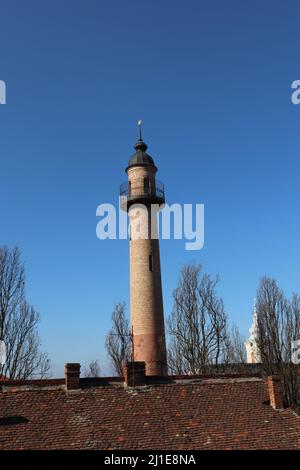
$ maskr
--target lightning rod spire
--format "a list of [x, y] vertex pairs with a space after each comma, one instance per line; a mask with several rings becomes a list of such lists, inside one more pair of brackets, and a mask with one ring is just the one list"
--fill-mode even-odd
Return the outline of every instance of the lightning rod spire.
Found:
[[142, 141], [142, 120], [140, 120], [138, 121], [139, 133], [139, 140]]

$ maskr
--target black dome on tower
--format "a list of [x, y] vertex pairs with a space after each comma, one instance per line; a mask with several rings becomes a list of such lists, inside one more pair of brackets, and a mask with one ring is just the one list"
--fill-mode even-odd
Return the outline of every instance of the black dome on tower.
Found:
[[151, 166], [155, 167], [154, 161], [152, 157], [147, 153], [146, 152], [147, 148], [148, 148], [145, 142], [141, 139], [140, 138], [134, 148], [135, 148], [136, 151], [132, 156], [129, 161], [126, 170], [127, 172], [127, 169], [133, 166]]

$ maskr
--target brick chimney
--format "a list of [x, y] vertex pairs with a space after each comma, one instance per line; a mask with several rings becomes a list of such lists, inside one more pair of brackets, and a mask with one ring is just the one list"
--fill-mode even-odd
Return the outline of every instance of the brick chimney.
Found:
[[124, 367], [124, 374], [125, 384], [128, 386], [141, 386], [146, 384], [146, 376], [145, 372], [146, 368], [146, 365], [144, 361], [135, 361], [133, 362], [127, 362]]
[[283, 410], [283, 393], [281, 381], [279, 377], [277, 376], [269, 376], [267, 380], [268, 384], [268, 388], [270, 400], [270, 405], [276, 410]]
[[79, 384], [80, 376], [80, 364], [78, 363], [68, 363], [66, 364], [65, 365], [65, 383], [67, 390], [75, 390], [80, 388], [80, 382]]
[[157, 168], [151, 156], [146, 152], [148, 147], [142, 139], [141, 130], [141, 121], [139, 121], [139, 139], [134, 148], [136, 152], [129, 161], [126, 170], [128, 181], [120, 187], [120, 196], [125, 196], [126, 202], [123, 207], [128, 213], [130, 225], [130, 239], [129, 243], [130, 249], [130, 315], [132, 331], [133, 351], [133, 360], [137, 362], [145, 361], [147, 376], [164, 376], [168, 375], [164, 319], [160, 258], [157, 218], [157, 212], [165, 203], [164, 185], [156, 179]]

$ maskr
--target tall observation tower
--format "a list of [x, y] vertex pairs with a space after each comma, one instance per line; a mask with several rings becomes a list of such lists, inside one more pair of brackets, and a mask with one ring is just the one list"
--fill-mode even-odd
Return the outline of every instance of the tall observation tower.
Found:
[[155, 177], [157, 169], [151, 156], [146, 153], [147, 145], [142, 141], [141, 122], [139, 120], [139, 139], [135, 147], [135, 152], [129, 161], [126, 171], [129, 180], [120, 187], [120, 195], [127, 198], [123, 208], [128, 211], [130, 227], [130, 315], [133, 340], [133, 353], [134, 361], [146, 361], [146, 375], [167, 375], [167, 364], [163, 307], [159, 246], [159, 241], [157, 237], [157, 212], [159, 208], [165, 201], [164, 186]]

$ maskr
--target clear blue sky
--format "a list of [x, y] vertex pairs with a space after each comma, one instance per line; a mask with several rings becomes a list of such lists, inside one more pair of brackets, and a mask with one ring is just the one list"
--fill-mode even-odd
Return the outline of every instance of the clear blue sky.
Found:
[[97, 205], [104, 202], [118, 203], [118, 185], [125, 180], [125, 168], [137, 136], [136, 122], [141, 117], [144, 122], [144, 137], [159, 168], [158, 178], [165, 182], [168, 203], [205, 203], [205, 248], [198, 252], [185, 251], [183, 241], [162, 241], [161, 249], [165, 313], [170, 313], [173, 291], [182, 264], [192, 261], [203, 263], [205, 270], [221, 277], [220, 291], [230, 317], [246, 335], [250, 325], [253, 300], [260, 275], [274, 276], [287, 293], [300, 290], [299, 209], [299, 182], [300, 106], [291, 105], [291, 82], [300, 78], [299, 59], [299, 28], [300, 6], [298, 1], [169, 1], [121, 0], [115, 1], [1, 0], [1, 48], [0, 79], [7, 83], [7, 104], [0, 107], [0, 244], [17, 245], [21, 248], [26, 267], [28, 298], [41, 314], [40, 329], [43, 347], [52, 359], [54, 375], [62, 375], [64, 362], [77, 361], [85, 364], [98, 357], [104, 371], [107, 367], [103, 339], [110, 326], [110, 316], [115, 301], [129, 299], [128, 241], [99, 241], [95, 234]]

